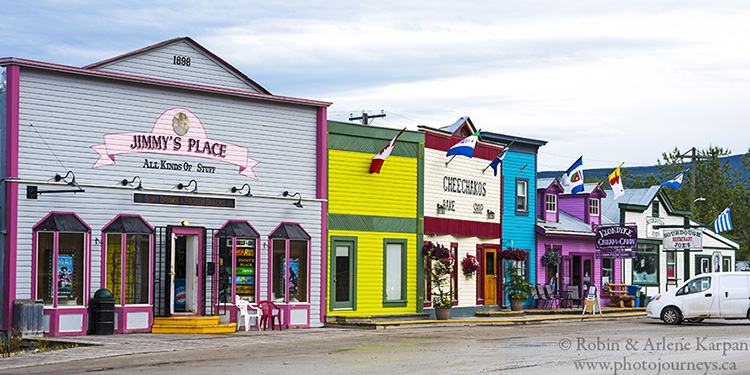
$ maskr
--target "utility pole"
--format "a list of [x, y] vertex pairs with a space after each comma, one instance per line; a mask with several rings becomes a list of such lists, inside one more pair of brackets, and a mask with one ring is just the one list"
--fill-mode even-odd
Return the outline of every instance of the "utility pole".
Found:
[[381, 110], [381, 114], [371, 115], [363, 111], [361, 116], [355, 117], [350, 112], [350, 116], [349, 121], [357, 120], [361, 120], [361, 123], [365, 125], [369, 125], [371, 119], [385, 117], [386, 115], [383, 110]]
[[692, 147], [692, 148], [683, 154], [678, 157], [685, 159], [691, 159], [691, 214], [694, 210], [695, 196], [695, 187], [696, 165], [696, 160], [716, 159], [716, 155], [709, 155], [711, 156], [703, 155], [698, 155], [696, 147]]

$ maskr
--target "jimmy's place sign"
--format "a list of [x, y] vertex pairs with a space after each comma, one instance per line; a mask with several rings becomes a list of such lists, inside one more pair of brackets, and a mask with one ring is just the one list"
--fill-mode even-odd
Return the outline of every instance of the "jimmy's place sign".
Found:
[[596, 249], [633, 249], [637, 247], [637, 225], [597, 225], [594, 229], [596, 241]]
[[665, 250], [682, 250], [687, 249], [698, 250], [702, 249], [702, 235], [703, 233], [702, 228], [680, 228], [678, 229], [663, 229], [663, 246]]

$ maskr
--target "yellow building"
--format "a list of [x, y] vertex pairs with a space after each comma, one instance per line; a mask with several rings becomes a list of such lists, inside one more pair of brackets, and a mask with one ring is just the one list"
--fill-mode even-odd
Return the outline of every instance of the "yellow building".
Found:
[[422, 307], [422, 219], [423, 195], [422, 191], [423, 171], [424, 134], [405, 130], [398, 138], [389, 157], [385, 160], [379, 173], [370, 173], [372, 159], [391, 142], [400, 130], [328, 121], [328, 234], [327, 273], [325, 277], [328, 286], [326, 309], [328, 322], [354, 317], [419, 313]]

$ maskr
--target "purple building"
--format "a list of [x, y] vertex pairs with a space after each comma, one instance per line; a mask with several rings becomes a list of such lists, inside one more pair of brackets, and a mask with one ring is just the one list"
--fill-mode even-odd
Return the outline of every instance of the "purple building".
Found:
[[[610, 297], [602, 288], [605, 283], [621, 283], [621, 259], [597, 259], [594, 225], [602, 224], [601, 199], [607, 195], [598, 184], [584, 184], [584, 191], [573, 196], [565, 193], [563, 188], [556, 179], [539, 179], [537, 183], [537, 222], [536, 226], [537, 246], [536, 257], [537, 273], [536, 284], [555, 284], [556, 289], [563, 290], [570, 285], [577, 286], [582, 296], [588, 286], [596, 285], [601, 292], [602, 306], [606, 306]], [[557, 266], [542, 265], [542, 256], [553, 251], [559, 253], [560, 261]]]

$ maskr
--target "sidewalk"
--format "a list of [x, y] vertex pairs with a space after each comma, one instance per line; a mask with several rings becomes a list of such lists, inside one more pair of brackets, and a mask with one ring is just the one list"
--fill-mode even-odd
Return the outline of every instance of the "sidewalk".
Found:
[[[13, 373], [13, 369], [81, 360], [150, 353], [178, 351], [212, 348], [228, 348], [245, 345], [251, 340], [254, 345], [260, 345], [299, 335], [309, 335], [311, 331], [321, 335], [329, 335], [334, 338], [347, 332], [352, 332], [351, 328], [376, 329], [392, 329], [400, 327], [439, 327], [462, 326], [530, 324], [549, 322], [580, 322], [582, 318], [580, 310], [528, 310], [521, 312], [508, 312], [502, 311], [480, 313], [480, 316], [443, 320], [395, 321], [371, 323], [327, 323], [324, 328], [289, 329], [282, 331], [259, 331], [255, 330], [218, 334], [168, 334], [138, 333], [100, 336], [74, 336], [49, 338], [52, 343], [76, 343], [88, 345], [42, 353], [26, 354], [8, 358], [0, 358], [0, 373]], [[624, 309], [603, 309], [603, 315], [587, 315], [582, 319], [619, 319], [645, 316], [644, 308], [628, 308]]]

